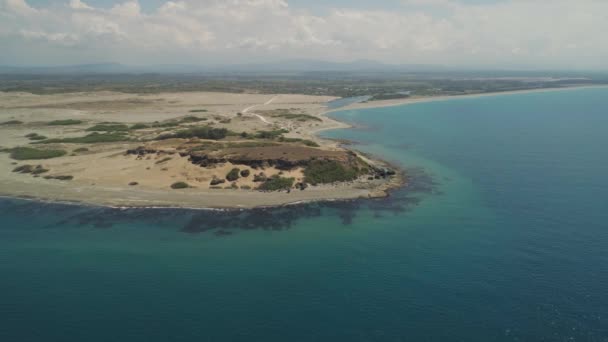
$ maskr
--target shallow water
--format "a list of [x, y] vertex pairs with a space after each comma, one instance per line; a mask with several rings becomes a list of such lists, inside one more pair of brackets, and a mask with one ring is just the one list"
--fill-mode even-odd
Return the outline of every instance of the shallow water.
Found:
[[414, 104], [408, 106], [340, 112], [332, 115], [363, 128], [326, 132], [331, 137], [360, 141], [355, 147], [406, 167], [411, 177], [411, 187], [395, 192], [389, 199], [318, 204], [240, 212], [140, 209], [122, 210], [0, 199], [0, 341], [167, 341], [558, 341], [567, 340], [600, 341], [608, 340], [608, 179], [608, 161], [604, 150], [608, 143], [608, 89], [588, 89], [543, 93], [509, 95]]

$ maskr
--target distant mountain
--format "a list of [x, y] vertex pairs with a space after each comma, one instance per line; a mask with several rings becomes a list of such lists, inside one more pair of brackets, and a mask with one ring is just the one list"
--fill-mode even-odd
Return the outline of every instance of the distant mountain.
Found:
[[240, 72], [255, 73], [290, 72], [352, 72], [371, 71], [375, 72], [390, 71], [433, 71], [444, 70], [443, 66], [425, 65], [398, 65], [386, 64], [371, 60], [360, 60], [349, 62], [334, 62], [318, 60], [295, 59], [274, 62], [243, 64], [223, 65], [183, 65], [179, 64], [169, 65], [131, 66], [118, 63], [105, 63], [58, 66], [40, 66], [26, 67], [0, 66], [0, 74], [110, 74], [131, 73], [135, 74], [148, 73], [212, 73], [219, 72], [223, 73]]

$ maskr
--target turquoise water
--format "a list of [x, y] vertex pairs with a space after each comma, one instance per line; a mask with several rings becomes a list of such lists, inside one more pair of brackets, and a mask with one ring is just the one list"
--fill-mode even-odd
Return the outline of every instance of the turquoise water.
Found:
[[327, 132], [329, 136], [359, 141], [355, 147], [409, 168], [411, 188], [395, 192], [390, 199], [243, 212], [218, 212], [175, 210], [117, 210], [0, 199], [0, 341], [567, 341], [608, 341], [608, 158], [608, 89], [579, 90], [454, 100], [333, 114], [357, 125], [356, 129]]

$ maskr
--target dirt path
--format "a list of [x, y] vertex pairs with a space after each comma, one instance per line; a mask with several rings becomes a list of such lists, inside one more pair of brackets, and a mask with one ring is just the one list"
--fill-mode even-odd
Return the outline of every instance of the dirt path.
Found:
[[[252, 110], [257, 107], [262, 106], [270, 105], [273, 101], [277, 99], [280, 95], [277, 95], [272, 98], [264, 103], [265, 104], [257, 105], [253, 105], [244, 109], [242, 112], [243, 114], [247, 114], [250, 110]], [[261, 115], [253, 113], [252, 115], [257, 117], [263, 122], [270, 125], [273, 123], [269, 121], [266, 118]]]

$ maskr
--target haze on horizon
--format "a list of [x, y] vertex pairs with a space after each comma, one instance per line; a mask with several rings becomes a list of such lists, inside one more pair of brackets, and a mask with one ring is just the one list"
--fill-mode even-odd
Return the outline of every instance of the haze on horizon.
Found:
[[125, 0], [0, 0], [0, 65], [58, 65], [115, 62], [133, 65], [178, 64], [256, 63], [293, 59], [313, 59], [340, 62], [367, 59], [394, 64], [435, 64], [459, 67], [546, 69], [608, 70], [608, 47], [604, 36], [608, 29], [608, 0], [389, 0], [379, 1], [261, 0], [147, 1]]

